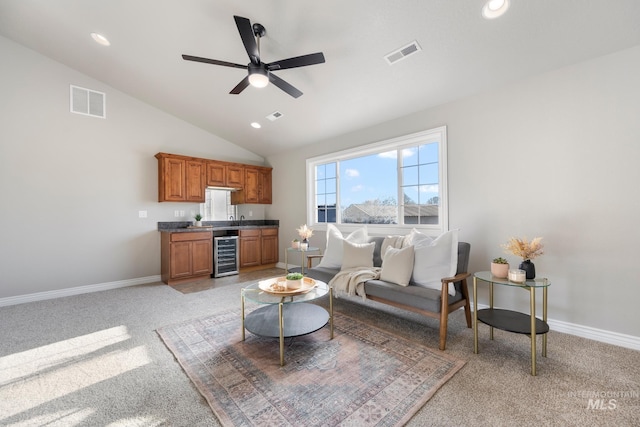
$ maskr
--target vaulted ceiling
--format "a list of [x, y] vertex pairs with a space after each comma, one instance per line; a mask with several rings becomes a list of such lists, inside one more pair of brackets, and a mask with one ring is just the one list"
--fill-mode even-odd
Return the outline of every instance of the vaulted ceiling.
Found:
[[[511, 7], [504, 16], [488, 21], [480, 15], [485, 0], [334, 0], [314, 1], [292, 0], [0, 0], [0, 34], [171, 114], [263, 156], [294, 148], [392, 119], [545, 72], [640, 44], [640, 0], [511, 0]], [[275, 72], [305, 94], [295, 99], [271, 84], [261, 90], [250, 86], [237, 96], [228, 92], [248, 74], [245, 70], [182, 60], [182, 53], [247, 65], [249, 61], [232, 16], [239, 15], [266, 26], [266, 35], [261, 40], [261, 59], [266, 62], [323, 51], [326, 63]], [[422, 50], [390, 66], [383, 57], [413, 41], [417, 41]], [[108, 47], [98, 45], [89, 36], [93, 31], [105, 35], [112, 44]], [[283, 116], [272, 122], [265, 117], [277, 111]], [[261, 123], [261, 129], [251, 128], [251, 121]]]

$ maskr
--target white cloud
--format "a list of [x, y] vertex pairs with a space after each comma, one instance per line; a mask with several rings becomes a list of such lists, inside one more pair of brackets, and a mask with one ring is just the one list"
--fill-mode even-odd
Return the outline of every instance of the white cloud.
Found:
[[363, 185], [358, 185], [351, 187], [351, 191], [354, 192], [359, 192], [363, 190], [364, 189]]
[[419, 191], [422, 193], [438, 193], [439, 189], [439, 187], [436, 183], [436, 185], [421, 185]]
[[360, 176], [359, 171], [356, 169], [346, 169], [345, 171], [345, 175], [348, 177], [356, 177]]
[[[385, 153], [379, 153], [378, 156], [380, 158], [397, 159], [397, 150], [392, 150], [394, 151], [383, 152]], [[407, 149], [403, 149], [402, 151], [402, 155], [404, 159], [405, 158], [410, 157], [414, 155], [416, 150], [415, 148], [411, 148]]]

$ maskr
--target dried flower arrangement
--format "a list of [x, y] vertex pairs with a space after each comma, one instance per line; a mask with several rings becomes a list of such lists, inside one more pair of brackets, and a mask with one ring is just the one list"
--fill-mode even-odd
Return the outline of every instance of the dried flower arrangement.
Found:
[[297, 229], [297, 231], [302, 240], [306, 240], [313, 236], [313, 229], [309, 228], [305, 223], [304, 225]]
[[526, 237], [521, 239], [519, 238], [512, 237], [507, 243], [502, 245], [506, 253], [511, 253], [522, 258], [524, 260], [531, 260], [543, 254], [543, 244], [541, 243], [542, 237], [536, 237], [529, 242]]

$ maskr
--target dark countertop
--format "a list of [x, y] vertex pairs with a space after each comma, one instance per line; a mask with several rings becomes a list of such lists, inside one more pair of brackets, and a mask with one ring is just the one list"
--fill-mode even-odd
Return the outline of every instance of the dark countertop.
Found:
[[192, 221], [158, 222], [158, 232], [184, 232], [217, 231], [237, 230], [263, 228], [270, 228], [279, 227], [279, 220], [244, 220], [240, 221], [203, 221], [203, 227], [194, 227]]

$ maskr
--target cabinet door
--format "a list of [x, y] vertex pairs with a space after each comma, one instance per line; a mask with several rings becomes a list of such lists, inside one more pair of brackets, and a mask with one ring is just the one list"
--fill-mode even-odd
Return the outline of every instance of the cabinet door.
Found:
[[192, 275], [209, 274], [213, 273], [213, 242], [210, 238], [209, 240], [192, 241]]
[[185, 161], [180, 159], [170, 158], [162, 158], [159, 163], [160, 171], [160, 184], [159, 182], [160, 194], [159, 201], [183, 201], [186, 199], [185, 192], [185, 176], [186, 172], [185, 167]]
[[259, 177], [260, 176], [259, 182], [260, 182], [259, 188], [260, 190], [259, 203], [264, 204], [272, 204], [272, 169], [260, 169]]
[[261, 244], [261, 264], [273, 264], [278, 262], [278, 231], [277, 227], [272, 229], [262, 229]]
[[220, 162], [211, 162], [211, 161], [206, 164], [207, 168], [206, 173], [207, 179], [206, 181], [208, 186], [213, 186], [224, 187], [227, 185], [226, 174], [226, 167], [224, 163]]
[[261, 254], [260, 229], [252, 229], [250, 230], [241, 230], [239, 236], [239, 241], [240, 249], [239, 247], [240, 257], [239, 264], [241, 268], [246, 267], [261, 265]]
[[252, 203], [256, 204], [260, 202], [259, 179], [259, 174], [258, 169], [249, 168], [245, 168], [245, 174], [244, 191], [243, 189], [244, 197], [244, 203]]
[[186, 162], [186, 201], [204, 203], [205, 199], [205, 169], [203, 161], [194, 161], [190, 160]]
[[234, 188], [243, 188], [244, 182], [244, 168], [240, 165], [230, 164], [226, 166], [226, 186]]
[[192, 276], [192, 242], [185, 241], [183, 242], [172, 242], [170, 248], [170, 277], [173, 279]]

